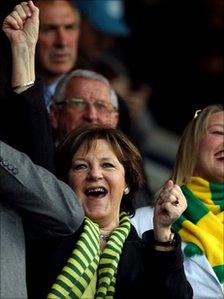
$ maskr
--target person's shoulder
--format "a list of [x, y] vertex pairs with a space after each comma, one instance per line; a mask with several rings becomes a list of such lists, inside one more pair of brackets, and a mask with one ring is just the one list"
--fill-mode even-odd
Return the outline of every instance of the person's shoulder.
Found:
[[153, 228], [153, 212], [154, 210], [152, 206], [147, 206], [145, 207], [144, 207], [137, 209], [134, 217], [132, 218], [131, 219], [131, 223], [133, 224], [136, 229], [139, 236], [141, 237], [142, 235], [145, 231]]
[[145, 214], [149, 215], [153, 215], [154, 208], [151, 206], [147, 206], [143, 207], [136, 209], [136, 213], [135, 216], [139, 217], [137, 216], [147, 215]]
[[[136, 212], [133, 218], [131, 218], [132, 225], [133, 224], [140, 223], [144, 223], [146, 221], [148, 224], [148, 226], [151, 222], [152, 216], [153, 218], [154, 208], [151, 206], [145, 206], [147, 207], [143, 207], [136, 209]], [[151, 226], [150, 228], [152, 228]]]

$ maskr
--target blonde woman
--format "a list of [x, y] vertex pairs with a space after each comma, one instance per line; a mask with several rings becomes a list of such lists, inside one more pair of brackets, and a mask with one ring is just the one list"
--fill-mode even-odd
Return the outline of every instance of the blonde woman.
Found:
[[[184, 265], [187, 278], [192, 285], [195, 299], [222, 299], [224, 295], [224, 217], [223, 213], [224, 207], [224, 111], [222, 106], [216, 105], [211, 105], [202, 110], [196, 111], [195, 116], [186, 128], [183, 134], [180, 144], [171, 179], [180, 186], [187, 201], [188, 207], [181, 217], [174, 223], [173, 229], [180, 234], [183, 242], [182, 247], [184, 255]], [[152, 227], [152, 218], [153, 208], [147, 207], [138, 210], [133, 221], [140, 235], [146, 230]], [[166, 185], [158, 195], [160, 198], [169, 197]]]

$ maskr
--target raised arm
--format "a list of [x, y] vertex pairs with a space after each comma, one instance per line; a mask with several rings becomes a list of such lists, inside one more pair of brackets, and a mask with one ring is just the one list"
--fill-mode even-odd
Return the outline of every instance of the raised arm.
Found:
[[15, 6], [14, 10], [5, 18], [2, 28], [9, 40], [11, 45], [12, 55], [12, 87], [15, 91], [19, 93], [25, 90], [33, 84], [35, 80], [35, 72], [34, 65], [35, 53], [35, 49], [38, 37], [39, 27], [39, 12], [38, 8], [34, 5], [32, 1], [24, 2]]
[[16, 150], [0, 141], [0, 200], [2, 204], [18, 211], [24, 216], [24, 219], [29, 221], [29, 229], [31, 229], [33, 234], [39, 236], [39, 234], [56, 235], [70, 234], [76, 231], [82, 222], [83, 221], [84, 213], [78, 202], [76, 195], [69, 186], [60, 181], [53, 175], [43, 168], [32, 163], [30, 159], [24, 154]]
[[[168, 180], [163, 187], [157, 195], [157, 198], [155, 203], [154, 216], [154, 232], [156, 243], [157, 244], [156, 249], [166, 251], [172, 250], [172, 242], [173, 235], [171, 231], [171, 225], [179, 218], [186, 208], [187, 206], [186, 200], [179, 186], [174, 184], [172, 180]], [[166, 246], [166, 242], [171, 242], [171, 246]]]
[[147, 237], [147, 233], [154, 233], [154, 239], [152, 243], [154, 248], [153, 252], [153, 256], [148, 266], [154, 273], [152, 283], [155, 288], [155, 293], [158, 298], [166, 298], [179, 299], [177, 298], [190, 299], [194, 298], [192, 288], [187, 280], [184, 269], [183, 262], [183, 256], [181, 250], [181, 240], [178, 234], [174, 234], [171, 230], [171, 226], [181, 215], [187, 207], [186, 200], [179, 186], [175, 184], [170, 179], [157, 194], [154, 211], [154, 230], [146, 232], [142, 237]]
[[7, 87], [5, 100], [2, 102], [0, 114], [0, 139], [15, 148], [25, 153], [31, 158], [33, 162], [44, 167], [54, 173], [54, 147], [50, 123], [49, 124], [48, 114], [45, 107], [43, 95], [43, 87], [40, 81], [36, 82], [32, 87], [32, 83], [35, 79], [34, 67], [35, 49], [38, 37], [39, 21], [39, 11], [32, 1], [28, 1], [17, 5], [9, 15], [4, 20], [2, 28], [10, 43], [12, 51], [12, 75], [11, 84], [15, 92], [13, 92]]

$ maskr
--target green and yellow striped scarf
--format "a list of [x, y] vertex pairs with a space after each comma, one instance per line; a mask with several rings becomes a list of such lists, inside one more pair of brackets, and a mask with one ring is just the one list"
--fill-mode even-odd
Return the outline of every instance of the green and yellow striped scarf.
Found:
[[101, 255], [100, 250], [100, 231], [98, 225], [91, 221], [89, 218], [85, 217], [83, 231], [65, 267], [63, 268], [61, 273], [57, 278], [48, 295], [48, 299], [67, 298], [74, 298], [76, 299], [81, 298], [86, 289], [97, 271], [97, 284], [95, 298], [99, 299], [103, 298], [108, 299], [112, 299], [115, 292], [116, 274], [121, 252], [122, 252], [123, 245], [130, 231], [130, 221], [128, 215], [123, 212], [120, 215], [120, 220], [119, 227], [116, 228], [111, 235]]
[[183, 240], [188, 243], [184, 250], [184, 254], [189, 257], [198, 254], [205, 254], [210, 264], [217, 276], [220, 282], [224, 282], [224, 183], [211, 183], [199, 177], [192, 177], [190, 183], [181, 187], [182, 190], [187, 200], [188, 207], [178, 220], [173, 224], [173, 229], [178, 232]]

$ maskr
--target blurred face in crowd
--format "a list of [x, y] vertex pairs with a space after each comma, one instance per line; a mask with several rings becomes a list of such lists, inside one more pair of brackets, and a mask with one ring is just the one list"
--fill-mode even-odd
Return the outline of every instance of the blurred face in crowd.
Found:
[[90, 149], [86, 152], [86, 147], [82, 146], [80, 147], [73, 157], [71, 168], [69, 172], [69, 184], [76, 193], [84, 209], [86, 215], [91, 219], [99, 224], [108, 225], [112, 229], [118, 225], [119, 219], [120, 204], [126, 186], [125, 177], [125, 171], [123, 166], [118, 159], [112, 148], [106, 140], [98, 139], [92, 145]]
[[40, 12], [40, 27], [37, 51], [37, 56], [38, 62], [37, 66], [40, 70], [40, 73], [46, 83], [50, 83], [61, 76], [62, 74], [66, 73], [72, 69], [76, 61], [79, 35], [79, 15], [70, 1], [53, 0], [53, 1], [40, 0], [36, 2]]
[[57, 137], [59, 141], [63, 139], [65, 135], [74, 129], [88, 123], [103, 125], [108, 125], [114, 127], [116, 127], [118, 123], [118, 113], [113, 107], [111, 103], [111, 92], [110, 88], [106, 83], [96, 80], [85, 78], [80, 77], [76, 77], [71, 79], [66, 89], [64, 100], [67, 102], [58, 106], [54, 105], [51, 107], [50, 116], [53, 129], [57, 132]]
[[202, 138], [200, 142], [199, 149], [199, 153], [194, 174], [195, 176], [199, 176], [210, 182], [219, 182], [224, 183], [224, 112], [217, 112], [212, 114], [209, 119], [208, 125], [207, 132]]

